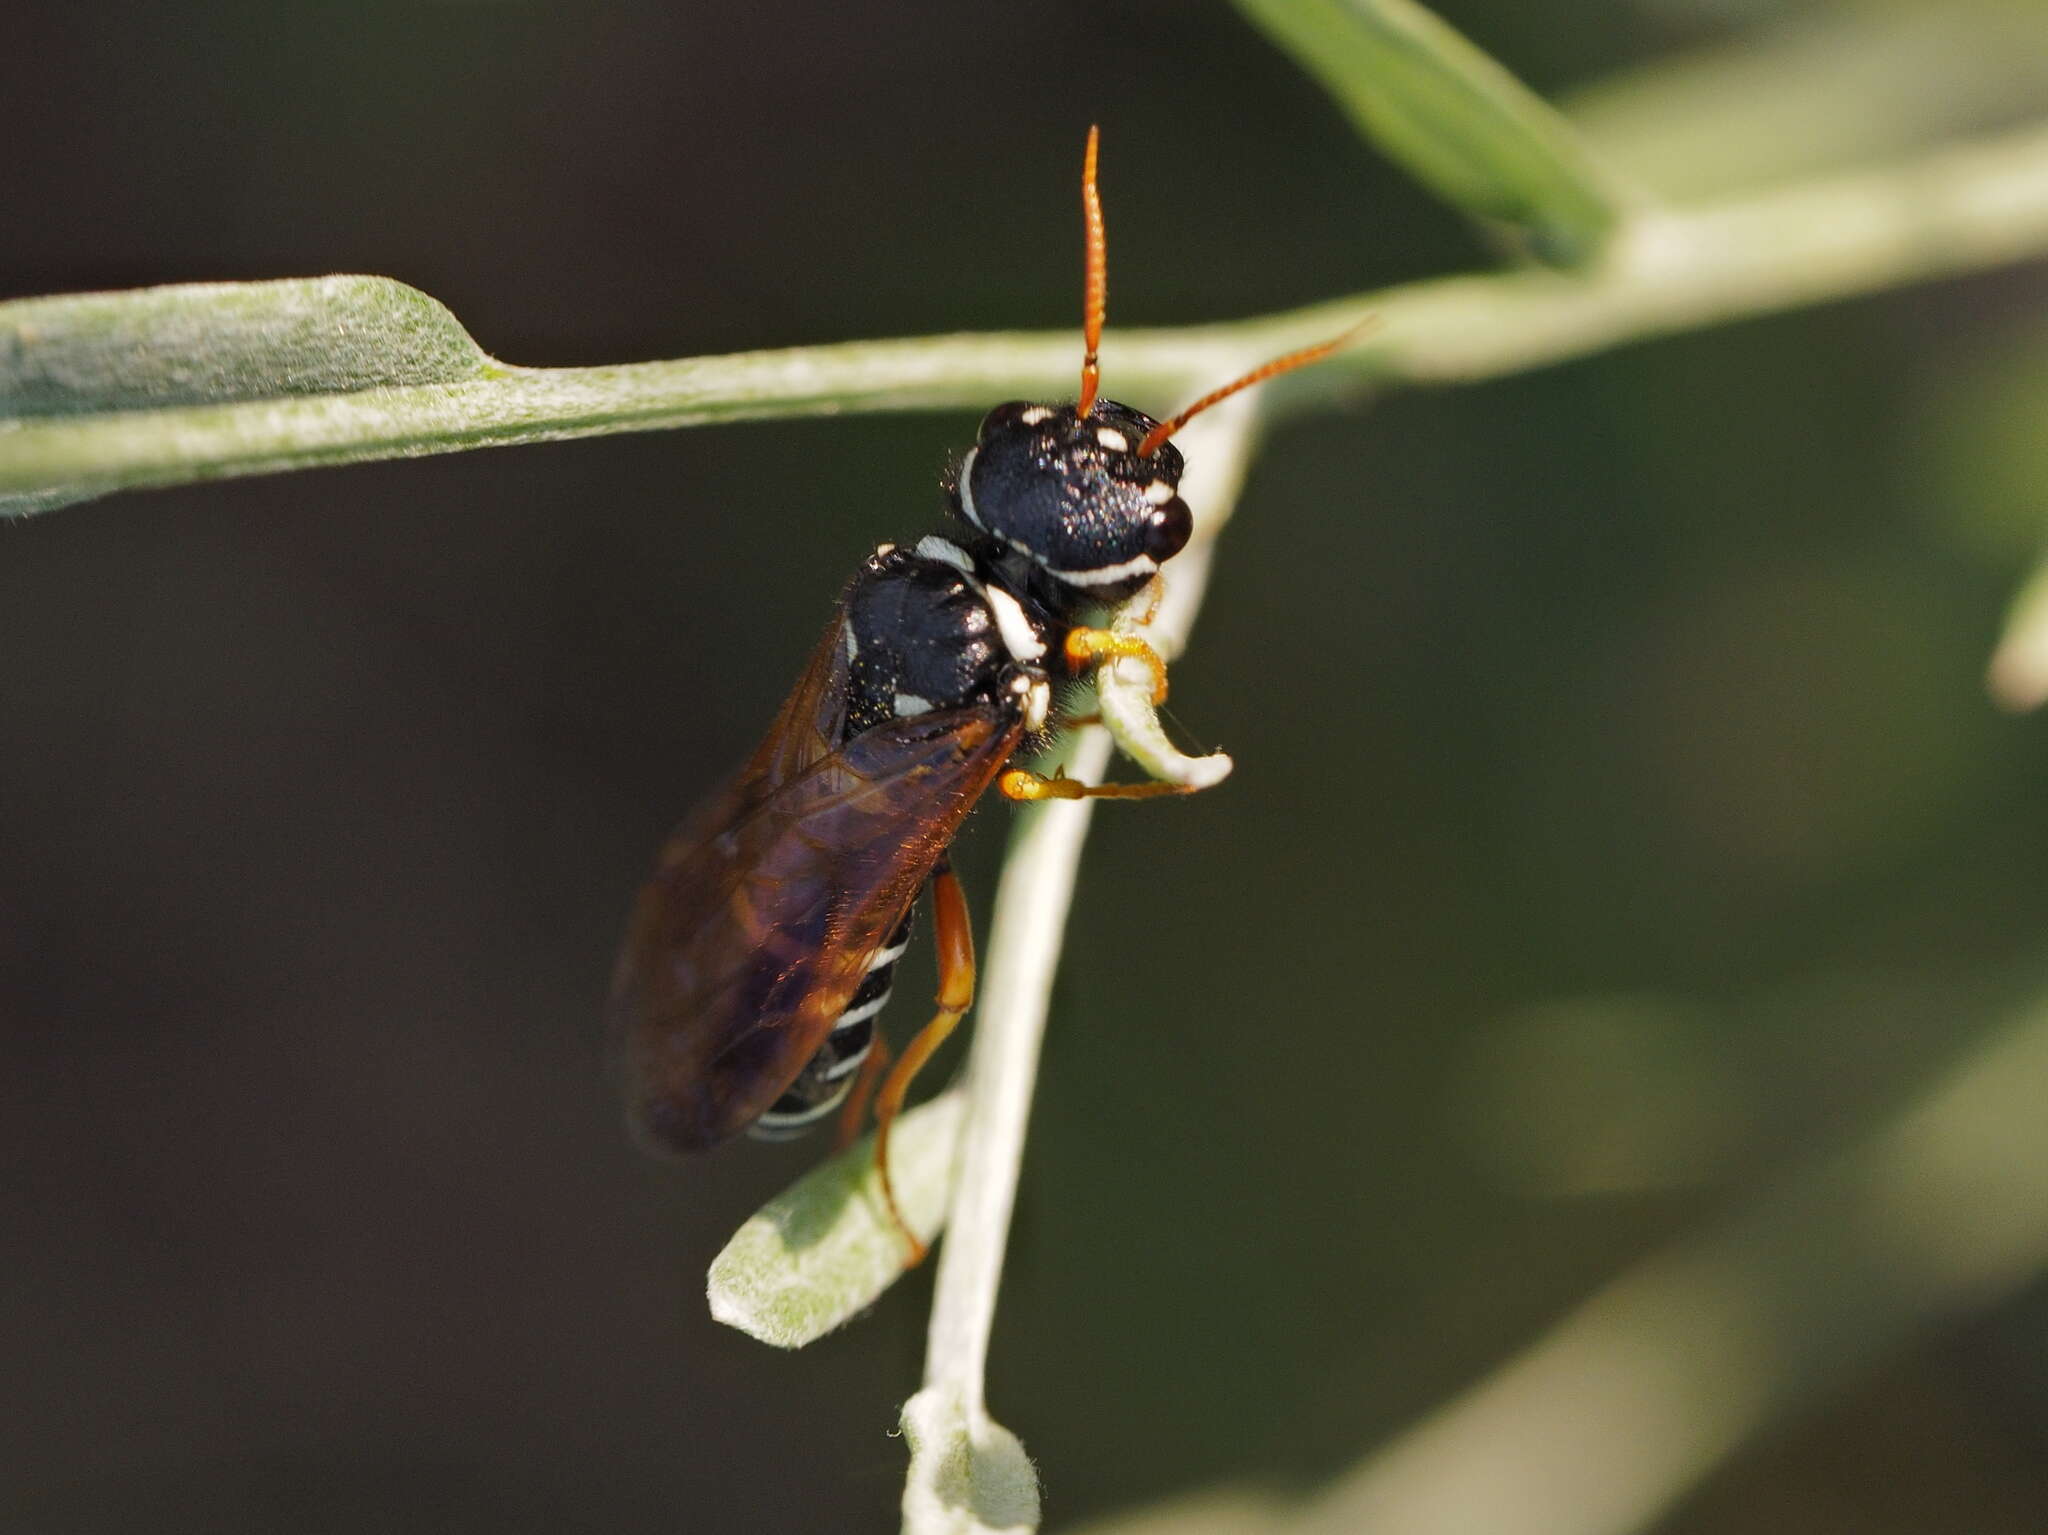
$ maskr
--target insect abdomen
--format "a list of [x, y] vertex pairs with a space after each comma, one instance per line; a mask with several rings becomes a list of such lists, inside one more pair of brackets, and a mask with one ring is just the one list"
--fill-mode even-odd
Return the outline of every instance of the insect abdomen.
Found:
[[870, 960], [868, 971], [817, 1053], [776, 1103], [748, 1128], [755, 1139], [778, 1140], [800, 1136], [837, 1109], [849, 1093], [874, 1045], [878, 1018], [891, 994], [896, 966], [909, 943], [912, 920], [908, 911], [882, 949]]

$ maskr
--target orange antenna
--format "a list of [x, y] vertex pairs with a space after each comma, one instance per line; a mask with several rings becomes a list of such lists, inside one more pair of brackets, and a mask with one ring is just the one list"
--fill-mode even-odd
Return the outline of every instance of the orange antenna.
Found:
[[1082, 192], [1086, 246], [1084, 314], [1084, 357], [1077, 414], [1087, 417], [1099, 392], [1099, 345], [1106, 312], [1106, 247], [1104, 223], [1097, 181], [1099, 129], [1091, 124], [1085, 149]]
[[1378, 323], [1378, 314], [1369, 314], [1338, 336], [1269, 361], [1227, 384], [1205, 395], [1169, 419], [1152, 428], [1137, 446], [1137, 457], [1148, 457], [1197, 415], [1232, 395], [1279, 375], [1310, 365], [1332, 355]]

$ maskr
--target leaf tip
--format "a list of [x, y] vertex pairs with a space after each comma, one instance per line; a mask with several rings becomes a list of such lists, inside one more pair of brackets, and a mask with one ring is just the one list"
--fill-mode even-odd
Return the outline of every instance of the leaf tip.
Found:
[[[793, 1349], [813, 1342], [860, 1314], [906, 1271], [908, 1247], [882, 1202], [870, 1136], [813, 1170], [747, 1220], [711, 1264], [706, 1282], [711, 1317], [776, 1348]], [[961, 1094], [952, 1091], [903, 1115], [892, 1142], [892, 1170], [905, 1215], [928, 1241], [943, 1224], [963, 1106]]]
[[901, 1421], [911, 1452], [911, 1467], [903, 1499], [904, 1535], [1030, 1535], [1040, 1526], [1041, 1502], [1037, 1470], [1018, 1438], [976, 1406], [969, 1406], [957, 1386], [928, 1386], [905, 1403]]

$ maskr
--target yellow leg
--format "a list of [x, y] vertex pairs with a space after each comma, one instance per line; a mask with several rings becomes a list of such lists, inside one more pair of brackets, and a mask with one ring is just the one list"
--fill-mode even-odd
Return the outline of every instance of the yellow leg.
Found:
[[918, 1071], [948, 1037], [972, 1003], [976, 977], [971, 924], [963, 891], [951, 869], [934, 874], [931, 885], [940, 981], [937, 1003], [939, 1011], [908, 1045], [883, 1082], [876, 1100], [876, 1162], [888, 1211], [909, 1245], [908, 1267], [918, 1266], [929, 1250], [903, 1217], [894, 1190], [887, 1157], [890, 1133], [911, 1082]]
[[1005, 772], [998, 781], [999, 790], [1010, 799], [1029, 802], [1056, 799], [1074, 800], [1098, 798], [1119, 799], [1145, 799], [1197, 792], [1195, 786], [1159, 781], [1089, 785], [1058, 772], [1048, 777], [1020, 769]]
[[[1004, 796], [1017, 801], [1104, 799], [1148, 799], [1196, 792], [1196, 785], [1163, 781], [1086, 785], [1056, 770], [1050, 777], [1017, 768], [1003, 774], [997, 784]], [[1168, 696], [1167, 667], [1157, 650], [1141, 637], [1108, 629], [1079, 627], [1069, 631], [1063, 648], [1070, 669], [1077, 672], [1119, 659], [1132, 658], [1143, 663], [1153, 675], [1153, 706], [1163, 704]], [[1149, 587], [1147, 608], [1138, 623], [1149, 623], [1158, 611], [1164, 592], [1163, 581], [1155, 577]], [[1071, 724], [1088, 723], [1092, 720], [1076, 719]]]
[[1165, 661], [1148, 642], [1135, 636], [1119, 634], [1109, 630], [1082, 627], [1069, 631], [1065, 644], [1065, 654], [1071, 670], [1078, 672], [1090, 666], [1121, 658], [1137, 659], [1147, 666], [1154, 678], [1153, 702], [1155, 706], [1165, 702], [1169, 693]]

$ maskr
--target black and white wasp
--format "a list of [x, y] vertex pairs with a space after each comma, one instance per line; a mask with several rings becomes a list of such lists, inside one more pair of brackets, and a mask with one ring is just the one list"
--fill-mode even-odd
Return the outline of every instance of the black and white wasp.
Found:
[[1144, 641], [1095, 625], [1111, 609], [1137, 597], [1191, 538], [1192, 514], [1178, 493], [1184, 459], [1168, 439], [1195, 414], [1249, 384], [1327, 356], [1343, 339], [1280, 357], [1163, 422], [1098, 395], [1098, 350], [1105, 309], [1105, 245], [1096, 176], [1098, 134], [1090, 129], [1082, 174], [1087, 256], [1085, 355], [1075, 404], [1006, 403], [991, 410], [945, 493], [955, 528], [908, 546], [883, 544], [853, 577], [801, 677], [751, 759], [672, 836], [636, 905], [615, 974], [610, 1007], [626, 1060], [630, 1118], [643, 1140], [662, 1151], [701, 1151], [748, 1129], [767, 1138], [800, 1132], [843, 1106], [844, 1134], [856, 1128], [888, 1053], [876, 1029], [921, 891], [930, 891], [939, 953], [938, 1011], [879, 1083], [877, 1157], [884, 1194], [917, 1263], [925, 1252], [897, 1209], [887, 1161], [888, 1134], [912, 1078], [970, 1006], [975, 985], [971, 920], [946, 851], [974, 804], [993, 783], [1014, 800], [1186, 793], [1178, 783], [1089, 785], [1005, 767], [1020, 748], [1055, 726], [1054, 676], [1131, 655], [1148, 664], [1164, 697], [1165, 664]]

